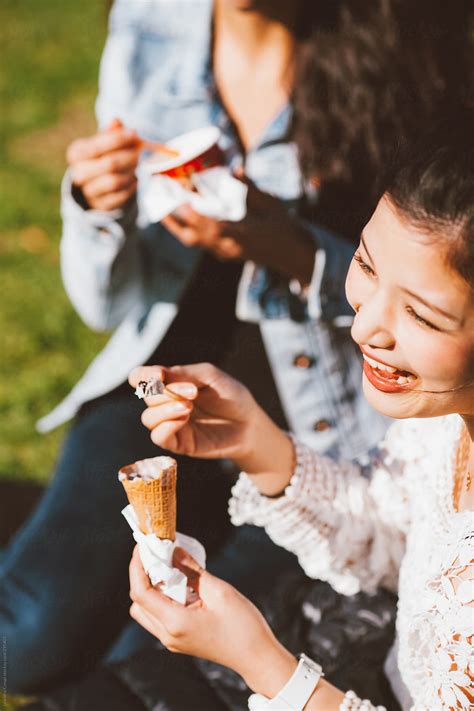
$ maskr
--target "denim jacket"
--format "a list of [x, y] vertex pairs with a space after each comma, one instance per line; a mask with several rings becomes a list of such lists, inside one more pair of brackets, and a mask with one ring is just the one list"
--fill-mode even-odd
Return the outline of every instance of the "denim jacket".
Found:
[[[258, 322], [276, 384], [291, 429], [306, 443], [321, 451], [336, 450], [347, 456], [363, 455], [383, 435], [387, 422], [370, 408], [361, 392], [360, 354], [350, 338], [351, 311], [344, 295], [344, 281], [353, 250], [352, 245], [315, 224], [307, 223], [317, 246], [312, 284], [303, 298], [290, 283], [251, 262], [245, 264], [238, 291], [237, 316], [243, 320]], [[83, 403], [106, 393], [125, 381], [130, 370], [148, 359], [166, 333], [179, 308], [179, 300], [200, 259], [201, 249], [185, 247], [159, 224], [147, 224], [140, 211], [140, 186], [135, 210], [105, 212], [84, 209], [74, 200], [68, 173], [62, 187], [63, 234], [61, 244], [61, 266], [65, 288], [80, 317], [94, 330], [116, 329], [111, 338], [64, 401], [38, 423], [39, 431], [48, 431], [74, 416]], [[96, 106], [99, 125], [104, 126], [116, 115], [146, 139], [165, 141], [186, 131], [212, 123], [222, 129], [222, 146], [230, 162], [242, 162], [240, 147], [231, 122], [215, 90], [210, 59], [212, 0], [116, 0], [110, 18], [109, 34], [101, 62], [99, 93]], [[269, 125], [245, 158], [246, 173], [259, 188], [285, 201], [294, 214], [305, 191], [294, 144], [287, 138], [293, 108], [287, 104]]]

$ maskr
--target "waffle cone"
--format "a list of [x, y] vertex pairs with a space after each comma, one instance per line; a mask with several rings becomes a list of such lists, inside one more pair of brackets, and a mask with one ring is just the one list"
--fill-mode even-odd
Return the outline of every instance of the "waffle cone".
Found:
[[130, 503], [133, 507], [138, 520], [141, 531], [145, 534], [155, 534], [158, 538], [174, 541], [176, 537], [176, 492], [177, 470], [176, 461], [168, 457], [156, 457], [156, 458], [140, 461], [122, 468], [119, 473], [119, 478], [123, 485]]

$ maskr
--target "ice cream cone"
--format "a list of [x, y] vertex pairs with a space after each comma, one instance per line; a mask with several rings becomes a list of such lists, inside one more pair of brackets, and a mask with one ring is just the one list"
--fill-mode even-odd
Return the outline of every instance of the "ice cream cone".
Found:
[[139, 461], [121, 468], [119, 472], [119, 479], [122, 483], [137, 517], [141, 531], [145, 534], [155, 534], [158, 538], [174, 541], [176, 537], [176, 496], [177, 464], [174, 459], [162, 456]]

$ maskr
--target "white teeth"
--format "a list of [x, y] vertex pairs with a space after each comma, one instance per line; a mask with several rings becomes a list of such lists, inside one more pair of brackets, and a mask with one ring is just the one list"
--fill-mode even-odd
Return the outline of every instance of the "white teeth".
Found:
[[363, 358], [368, 362], [371, 367], [391, 373], [395, 373], [396, 372], [396, 368], [383, 364], [363, 354]]
[[390, 373], [394, 373], [396, 372], [396, 368], [380, 363], [378, 363], [378, 368], [385, 371]]
[[372, 366], [370, 367], [377, 369], [381, 364], [374, 360], [368, 357], [364, 356], [365, 360]]
[[[363, 357], [365, 361], [367, 361], [372, 368], [391, 373], [396, 373], [397, 369], [391, 366], [386, 365], [379, 362], [367, 356], [363, 352]], [[400, 376], [394, 381], [401, 385], [415, 382], [418, 378], [414, 375], [411, 374], [407, 376]]]

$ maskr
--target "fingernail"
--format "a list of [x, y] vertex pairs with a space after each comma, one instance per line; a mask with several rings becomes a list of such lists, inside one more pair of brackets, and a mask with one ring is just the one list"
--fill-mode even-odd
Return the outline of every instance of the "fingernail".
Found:
[[179, 402], [174, 404], [173, 409], [174, 412], [183, 412], [188, 410], [189, 408], [189, 406], [185, 403], [179, 403]]
[[192, 385], [183, 385], [180, 389], [179, 391], [184, 397], [193, 398], [196, 394], [196, 386]]

